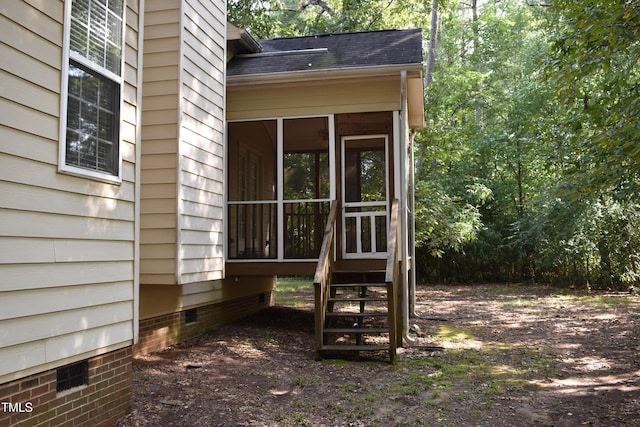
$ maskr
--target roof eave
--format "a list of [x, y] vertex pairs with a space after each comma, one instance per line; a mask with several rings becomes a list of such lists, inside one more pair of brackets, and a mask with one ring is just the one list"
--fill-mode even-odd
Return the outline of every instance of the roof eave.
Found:
[[262, 51], [262, 45], [246, 30], [238, 27], [232, 23], [227, 21], [227, 42], [237, 43], [242, 47], [241, 51], [247, 53], [256, 53]]
[[330, 80], [346, 78], [367, 77], [380, 77], [396, 75], [401, 71], [407, 71], [410, 76], [421, 76], [423, 68], [422, 63], [410, 63], [406, 64], [400, 64], [362, 67], [348, 67], [308, 70], [302, 70], [282, 72], [240, 75], [238, 76], [227, 76], [226, 82], [229, 87], [245, 85], [252, 85], [282, 83], [303, 82], [322, 80]]

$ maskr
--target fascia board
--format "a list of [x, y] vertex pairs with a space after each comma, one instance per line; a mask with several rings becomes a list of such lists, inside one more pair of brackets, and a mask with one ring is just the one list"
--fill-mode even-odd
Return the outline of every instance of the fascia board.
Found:
[[407, 64], [361, 67], [349, 67], [314, 70], [307, 70], [258, 74], [243, 75], [239, 76], [227, 76], [227, 83], [228, 87], [252, 85], [280, 83], [303, 82], [319, 80], [330, 80], [348, 78], [389, 76], [397, 75], [399, 72], [404, 70], [408, 72], [410, 76], [421, 75], [423, 68], [422, 64], [411, 63]]

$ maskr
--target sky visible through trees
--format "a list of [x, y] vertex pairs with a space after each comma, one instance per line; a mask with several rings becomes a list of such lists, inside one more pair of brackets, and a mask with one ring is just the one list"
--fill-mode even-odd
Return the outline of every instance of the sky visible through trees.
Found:
[[230, 20], [259, 38], [398, 28], [423, 28], [425, 66], [430, 52], [434, 62], [425, 94], [426, 128], [416, 133], [417, 257], [419, 279], [424, 282], [483, 282], [488, 281], [539, 282], [590, 288], [640, 290], [640, 4], [640, 0], [400, 0], [228, 0]]

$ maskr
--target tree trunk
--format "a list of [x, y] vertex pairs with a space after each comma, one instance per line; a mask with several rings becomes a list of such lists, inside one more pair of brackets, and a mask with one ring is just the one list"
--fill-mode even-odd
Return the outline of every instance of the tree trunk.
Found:
[[638, 269], [635, 257], [635, 252], [632, 245], [631, 240], [630, 242], [631, 237], [629, 235], [629, 240], [627, 243], [627, 249], [631, 266], [633, 273], [633, 278], [631, 283], [628, 288], [629, 292], [631, 292], [638, 287]]
[[[475, 53], [479, 48], [480, 40], [479, 42], [478, 19], [479, 19], [478, 12], [478, 0], [472, 0], [471, 4], [472, 10], [472, 21], [473, 43], [473, 52]], [[483, 111], [482, 107], [480, 103], [480, 95], [481, 87], [476, 87], [475, 111], [476, 125], [479, 129], [483, 129]], [[473, 66], [477, 72], [481, 72], [481, 65], [476, 61]]]
[[432, 3], [431, 17], [431, 21], [428, 56], [426, 73], [425, 80], [425, 86], [428, 86], [432, 81], [433, 77], [433, 73], [435, 65], [435, 58], [437, 43], [438, 21], [438, 14], [437, 10], [438, 4], [438, 0], [433, 0]]
[[598, 251], [600, 256], [600, 268], [602, 273], [602, 277], [603, 285], [610, 288], [613, 284], [613, 278], [612, 273], [610, 253], [605, 235], [602, 232], [598, 239], [597, 246]]

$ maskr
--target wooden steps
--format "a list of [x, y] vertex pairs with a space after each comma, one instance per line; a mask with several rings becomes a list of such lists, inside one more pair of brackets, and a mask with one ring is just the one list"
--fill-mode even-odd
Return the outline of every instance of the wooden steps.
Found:
[[390, 362], [395, 364], [397, 353], [397, 348], [402, 345], [402, 329], [401, 312], [398, 308], [398, 304], [402, 280], [400, 273], [401, 263], [399, 257], [399, 199], [393, 199], [388, 220], [386, 258], [372, 259], [365, 256], [361, 259], [338, 259], [336, 237], [336, 226], [340, 204], [338, 200], [333, 200], [325, 228], [323, 240], [314, 277], [315, 321], [315, 358], [320, 360], [329, 352], [354, 352], [357, 356], [364, 351], [388, 351]]
[[331, 302], [384, 302], [388, 299], [385, 298], [377, 297], [330, 297], [329, 300]]
[[392, 362], [395, 355], [395, 348], [391, 349], [389, 323], [389, 286], [384, 280], [385, 270], [363, 270], [343, 268], [334, 272], [329, 288], [329, 296], [322, 333], [322, 344], [319, 350], [321, 354], [329, 352], [344, 353], [356, 353], [357, 358], [361, 352], [372, 352], [389, 351]]

